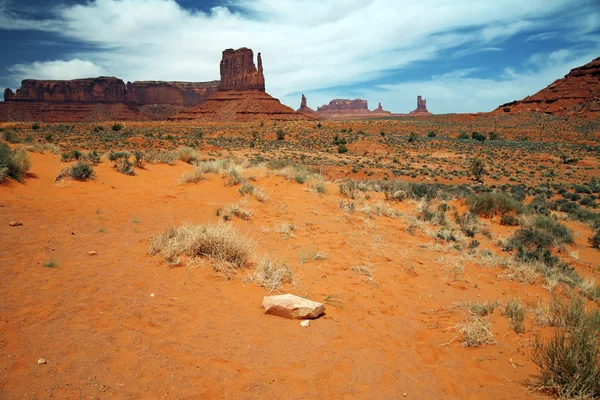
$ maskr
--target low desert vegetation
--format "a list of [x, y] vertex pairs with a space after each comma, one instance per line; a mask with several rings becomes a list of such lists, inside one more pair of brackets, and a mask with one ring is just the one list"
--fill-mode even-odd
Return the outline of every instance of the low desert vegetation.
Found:
[[583, 299], [575, 298], [568, 305], [558, 299], [554, 300], [552, 307], [552, 324], [555, 328], [551, 336], [545, 339], [538, 336], [535, 341], [532, 351], [532, 359], [539, 369], [539, 375], [535, 383], [537, 388], [555, 395], [559, 398], [580, 399], [592, 399], [600, 397], [600, 313], [597, 308], [587, 312]]
[[84, 181], [89, 180], [94, 178], [95, 173], [92, 165], [84, 161], [79, 161], [71, 166], [64, 168], [58, 175], [54, 181], [59, 181], [66, 178], [69, 178], [80, 181]]
[[283, 261], [276, 258], [268, 254], [260, 259], [253, 273], [249, 276], [249, 280], [253, 283], [264, 288], [270, 292], [279, 290], [280, 286], [283, 284], [289, 284], [296, 285], [293, 269]]
[[30, 169], [32, 164], [28, 155], [24, 148], [18, 147], [11, 149], [6, 143], [0, 143], [0, 182], [3, 182], [9, 178], [13, 179], [20, 182], [24, 179], [25, 175]]
[[160, 234], [151, 238], [149, 251], [151, 255], [161, 254], [168, 261], [183, 255], [189, 257], [207, 257], [219, 262], [226, 262], [236, 268], [244, 267], [249, 264], [254, 250], [254, 245], [252, 240], [240, 235], [232, 226], [224, 224], [209, 224], [193, 225], [186, 222], [178, 226], [172, 227]]

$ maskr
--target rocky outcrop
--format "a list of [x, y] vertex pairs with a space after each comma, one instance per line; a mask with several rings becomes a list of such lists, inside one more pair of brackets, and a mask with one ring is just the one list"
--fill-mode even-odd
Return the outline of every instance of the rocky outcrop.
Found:
[[228, 49], [223, 52], [223, 58], [220, 64], [221, 68], [221, 83], [218, 91], [207, 98], [205, 102], [195, 107], [189, 108], [175, 115], [172, 120], [232, 121], [277, 120], [300, 120], [313, 119], [305, 114], [299, 113], [284, 105], [264, 91], [264, 81], [262, 65], [262, 60], [259, 52], [258, 61], [258, 69], [254, 66], [252, 50], [245, 48], [237, 50]]
[[354, 113], [358, 114], [363, 113], [369, 113], [368, 107], [368, 103], [366, 100], [358, 99], [353, 100], [345, 99], [333, 99], [329, 104], [318, 107], [317, 112], [322, 113], [336, 114], [341, 112], [346, 113]]
[[291, 319], [312, 319], [317, 318], [326, 312], [323, 304], [290, 294], [283, 294], [285, 295], [265, 296], [262, 303], [265, 310], [265, 314], [269, 314]]
[[257, 58], [258, 70], [254, 63], [253, 50], [246, 48], [241, 48], [236, 50], [230, 49], [224, 50], [222, 54], [222, 59], [220, 65], [221, 80], [218, 89], [219, 91], [236, 90], [254, 90], [265, 91], [265, 81], [263, 71], [261, 54], [259, 52]]
[[426, 99], [423, 99], [421, 95], [417, 96], [417, 108], [409, 113], [409, 115], [433, 115], [427, 110], [426, 103]]
[[520, 100], [504, 104], [497, 108], [493, 113], [521, 113], [538, 112], [568, 116], [574, 115], [595, 117], [600, 116], [600, 56], [589, 63], [577, 68], [572, 69], [564, 78], [555, 81], [544, 89], [533, 95]]
[[315, 111], [313, 110], [307, 106], [307, 100], [304, 94], [302, 94], [300, 108], [295, 111], [299, 113], [313, 115], [314, 117]]

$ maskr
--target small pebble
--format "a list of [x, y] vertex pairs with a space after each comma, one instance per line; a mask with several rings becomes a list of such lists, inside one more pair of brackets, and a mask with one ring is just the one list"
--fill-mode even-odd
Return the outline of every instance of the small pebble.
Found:
[[406, 397], [409, 395], [405, 392], [404, 394], [403, 392], [403, 396]]
[[22, 226], [23, 224], [22, 222], [18, 221], [13, 221], [8, 224], [13, 227], [19, 226]]
[[150, 297], [154, 297], [155, 295], [156, 294], [152, 293], [151, 292]]
[[97, 255], [97, 252], [95, 251], [90, 251], [87, 253], [89, 256], [93, 256]]
[[299, 324], [304, 327], [309, 327], [310, 325], [310, 321], [308, 320], [304, 320]]
[[39, 360], [38, 358], [37, 364], [40, 365], [46, 364], [48, 362], [45, 359], [41, 358]]

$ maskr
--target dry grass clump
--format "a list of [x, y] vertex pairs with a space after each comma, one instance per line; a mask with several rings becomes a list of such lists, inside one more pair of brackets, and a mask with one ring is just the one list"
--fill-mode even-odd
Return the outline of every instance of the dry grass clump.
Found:
[[222, 216], [224, 220], [231, 220], [233, 216], [234, 216], [243, 220], [248, 221], [252, 218], [253, 211], [249, 209], [245, 208], [246, 202], [241, 202], [237, 204], [232, 204], [227, 207], [226, 212]]
[[358, 210], [371, 218], [373, 215], [380, 216], [384, 216], [390, 218], [396, 218], [403, 214], [401, 212], [396, 210], [386, 203], [376, 203], [378, 204], [366, 205], [362, 207]]
[[523, 333], [525, 330], [524, 325], [525, 313], [525, 309], [519, 299], [510, 299], [507, 303], [504, 312], [504, 316], [510, 318], [510, 328], [514, 330], [517, 333]]
[[61, 150], [60, 149], [59, 147], [51, 143], [34, 143], [34, 144], [26, 146], [26, 150], [33, 152], [36, 152], [42, 154], [46, 151], [47, 151], [53, 154], [59, 154]]
[[28, 154], [23, 147], [19, 147], [12, 149], [5, 143], [0, 143], [0, 183], [10, 177], [18, 181], [22, 181], [24, 179], [25, 175], [30, 169], [32, 164]]
[[294, 279], [294, 273], [290, 267], [286, 263], [271, 256], [266, 256], [261, 258], [253, 274], [248, 278], [251, 282], [266, 289], [271, 292], [271, 291], [278, 290], [281, 284], [288, 283], [295, 285], [296, 283]]
[[196, 170], [185, 172], [179, 179], [178, 184], [197, 183], [205, 179], [206, 179], [203, 172], [198, 169], [194, 169]]
[[472, 315], [466, 323], [462, 324], [459, 333], [462, 337], [462, 345], [465, 347], [478, 347], [496, 343], [493, 335], [491, 331], [491, 324], [489, 320], [480, 317], [476, 315]]
[[208, 257], [217, 261], [229, 263], [238, 268], [246, 266], [249, 262], [253, 252], [254, 245], [251, 239], [241, 236], [231, 225], [221, 224], [213, 225], [209, 224], [195, 225], [184, 223], [178, 226], [169, 228], [165, 232], [150, 239], [150, 245], [149, 254], [154, 255], [160, 253], [168, 260], [174, 259], [178, 256], [183, 255], [190, 257]]
[[473, 314], [480, 317], [486, 316], [493, 313], [496, 307], [498, 307], [499, 303], [497, 301], [493, 303], [484, 302], [483, 304], [477, 303], [471, 303], [467, 304], [469, 311]]
[[280, 234], [282, 239], [294, 237], [293, 231], [294, 232], [296, 228], [294, 223], [290, 222], [282, 222], [275, 227], [275, 232], [279, 233]]
[[62, 169], [54, 181], [57, 182], [66, 178], [71, 178], [75, 180], [84, 181], [94, 178], [95, 174], [94, 170], [91, 164], [83, 161], [79, 161], [71, 166]]
[[173, 152], [160, 150], [149, 150], [144, 155], [144, 160], [150, 164], [163, 164], [174, 165], [179, 158], [178, 154]]
[[194, 148], [189, 147], [185, 146], [177, 149], [177, 151], [178, 159], [186, 163], [191, 164], [198, 159], [198, 155]]

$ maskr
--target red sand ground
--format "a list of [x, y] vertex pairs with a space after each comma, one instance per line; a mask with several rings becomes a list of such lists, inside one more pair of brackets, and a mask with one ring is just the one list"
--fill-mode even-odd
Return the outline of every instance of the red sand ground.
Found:
[[[148, 238], [183, 220], [194, 223], [217, 222], [216, 209], [241, 199], [236, 187], [226, 187], [222, 176], [212, 175], [198, 184], [177, 186], [179, 176], [193, 167], [186, 164], [149, 166], [132, 177], [119, 174], [106, 161], [96, 167], [96, 181], [53, 183], [62, 167], [58, 155], [29, 153], [33, 161], [32, 176], [22, 184], [12, 182], [0, 187], [0, 266], [0, 398], [206, 398], [309, 399], [399, 398], [510, 399], [540, 396], [524, 384], [537, 371], [530, 359], [529, 346], [539, 329], [528, 313], [525, 334], [518, 335], [509, 328], [509, 320], [496, 311], [491, 317], [493, 334], [499, 345], [464, 349], [456, 339], [456, 325], [466, 320], [467, 313], [453, 306], [458, 302], [504, 301], [517, 296], [529, 307], [552, 296], [538, 284], [524, 284], [502, 278], [506, 271], [465, 261], [462, 273], [455, 268], [457, 255], [419, 231], [413, 236], [407, 233], [404, 219], [370, 218], [361, 213], [347, 214], [337, 206], [341, 198], [334, 183], [328, 185], [329, 193], [321, 196], [279, 176], [257, 176], [257, 184], [264, 187], [271, 197], [264, 205], [253, 199], [248, 207], [255, 211], [252, 221], [233, 220], [233, 225], [256, 241], [257, 255], [272, 253], [284, 259], [294, 268], [300, 286], [281, 289], [326, 303], [326, 315], [304, 328], [296, 321], [264, 315], [260, 304], [267, 291], [243, 280], [251, 271], [243, 270], [229, 281], [208, 266], [190, 270], [169, 267], [160, 256], [148, 256]], [[568, 251], [579, 251], [578, 271], [587, 277], [594, 273], [598, 252], [587, 245], [588, 228], [575, 224], [581, 235]], [[296, 224], [295, 237], [283, 240], [273, 227], [288, 220]], [[299, 252], [311, 249], [327, 254], [325, 260], [300, 263]], [[374, 270], [374, 283], [350, 268], [368, 262]], [[492, 223], [494, 240], [509, 235], [508, 229]], [[392, 206], [413, 214], [415, 205], [407, 201]], [[8, 227], [13, 219], [24, 222], [22, 227]], [[42, 266], [50, 260], [56, 260], [56, 269]], [[47, 359], [47, 365], [36, 365], [39, 358]]]

